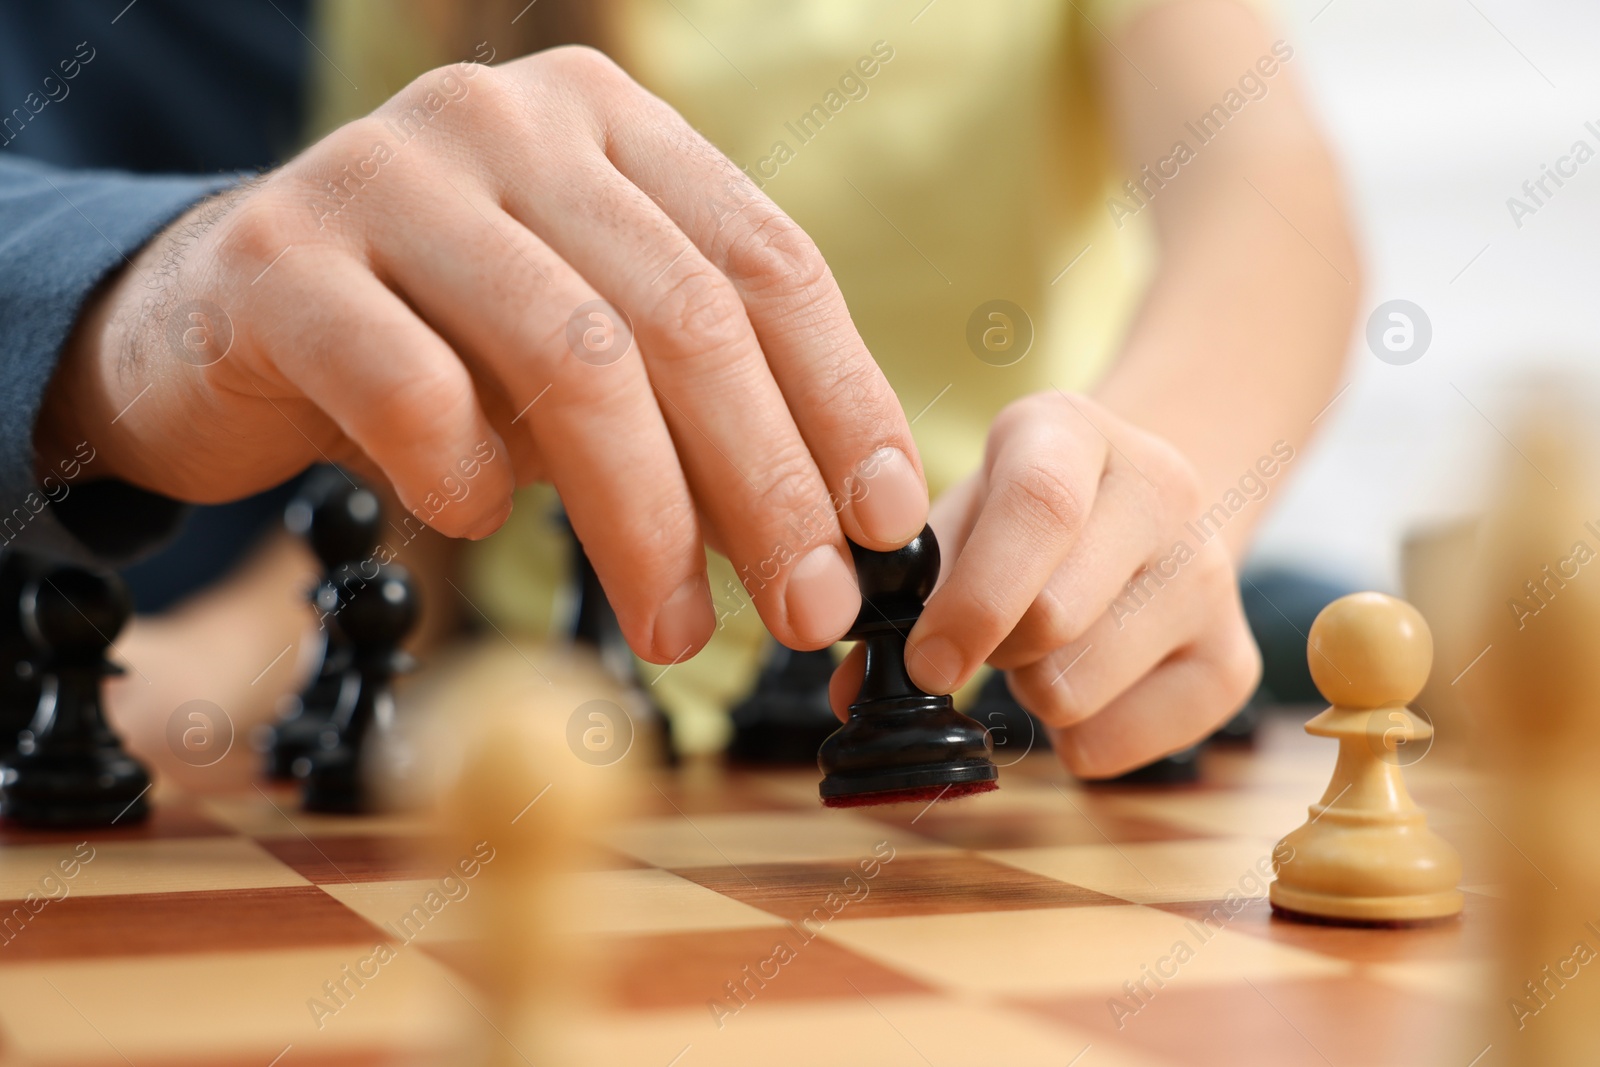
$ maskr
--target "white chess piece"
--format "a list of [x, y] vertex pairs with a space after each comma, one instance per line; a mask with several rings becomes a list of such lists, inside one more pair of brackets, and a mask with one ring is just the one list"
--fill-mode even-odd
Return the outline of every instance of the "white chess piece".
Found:
[[1332, 780], [1322, 799], [1310, 808], [1310, 820], [1280, 841], [1273, 856], [1278, 877], [1270, 888], [1270, 901], [1279, 912], [1337, 922], [1382, 924], [1440, 919], [1456, 915], [1462, 909], [1461, 860], [1455, 849], [1426, 826], [1426, 817], [1407, 792], [1401, 772], [1401, 752], [1431, 737], [1431, 727], [1406, 707], [1424, 685], [1432, 665], [1432, 639], [1425, 621], [1411, 604], [1370, 591], [1343, 597], [1322, 610], [1311, 628], [1308, 655], [1313, 681], [1332, 706], [1306, 724], [1307, 733], [1339, 739], [1340, 749]]

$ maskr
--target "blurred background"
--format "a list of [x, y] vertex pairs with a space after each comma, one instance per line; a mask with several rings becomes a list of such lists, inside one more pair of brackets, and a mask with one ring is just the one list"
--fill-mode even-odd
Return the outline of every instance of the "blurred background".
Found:
[[[1322, 434], [1258, 534], [1254, 561], [1292, 562], [1357, 586], [1399, 589], [1401, 539], [1413, 530], [1466, 516], [1480, 507], [1495, 452], [1513, 430], [1516, 382], [1547, 372], [1593, 381], [1600, 346], [1600, 305], [1593, 296], [1600, 265], [1600, 159], [1591, 160], [1518, 226], [1506, 203], [1537, 177], [1581, 140], [1600, 152], [1600, 136], [1583, 124], [1600, 121], [1600, 68], [1593, 62], [1592, 43], [1600, 38], [1600, 8], [1572, 0], [1520, 3], [1491, 0], [1420, 0], [1399, 5], [1373, 0], [1282, 0], [1278, 10], [1303, 83], [1342, 164], [1352, 212], [1364, 249], [1367, 289], [1351, 344], [1348, 387], [1319, 421]], [[1432, 322], [1432, 344], [1416, 362], [1393, 366], [1374, 357], [1362, 329], [1374, 308], [1394, 298], [1415, 302]]]

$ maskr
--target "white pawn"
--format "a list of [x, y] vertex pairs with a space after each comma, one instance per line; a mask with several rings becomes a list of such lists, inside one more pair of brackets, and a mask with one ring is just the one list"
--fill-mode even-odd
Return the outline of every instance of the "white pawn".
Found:
[[1383, 925], [1441, 919], [1459, 914], [1464, 900], [1458, 888], [1462, 861], [1454, 848], [1426, 826], [1426, 814], [1410, 799], [1401, 774], [1401, 746], [1427, 741], [1433, 730], [1406, 707], [1423, 687], [1432, 666], [1433, 641], [1425, 620], [1408, 602], [1368, 591], [1337, 599], [1320, 613], [1310, 631], [1308, 658], [1313, 681], [1332, 706], [1305, 724], [1308, 734], [1337, 738], [1341, 744], [1333, 778], [1323, 798], [1310, 808], [1310, 820], [1280, 841], [1273, 855], [1278, 878], [1269, 889], [1274, 909], [1289, 916], [1344, 923]]

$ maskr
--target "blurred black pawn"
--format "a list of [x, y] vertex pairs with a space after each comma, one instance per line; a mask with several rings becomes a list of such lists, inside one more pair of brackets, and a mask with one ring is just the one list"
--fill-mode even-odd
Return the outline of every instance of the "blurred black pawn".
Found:
[[[343, 564], [372, 559], [378, 542], [382, 509], [377, 495], [336, 468], [319, 468], [308, 476], [300, 492], [286, 508], [284, 522], [289, 531], [305, 539], [322, 566], [324, 582]], [[263, 743], [266, 774], [273, 779], [291, 779], [295, 762], [314, 748], [333, 715], [351, 651], [336, 627], [322, 627], [324, 642], [319, 663], [302, 692], [288, 700], [277, 722], [270, 727]]]
[[40, 698], [32, 724], [19, 735], [17, 749], [0, 770], [0, 816], [31, 826], [99, 826], [142, 821], [149, 813], [146, 794], [152, 781], [144, 766], [126, 753], [105, 719], [101, 696], [103, 679], [123, 672], [107, 658], [109, 647], [132, 613], [131, 597], [119, 577], [69, 567], [57, 567], [22, 583], [20, 603], [21, 626], [36, 649]]
[[661, 760], [671, 766], [678, 760], [671, 732], [671, 721], [640, 683], [637, 664], [593, 565], [563, 512], [558, 517], [568, 534], [572, 561], [574, 607], [568, 632], [573, 642], [590, 648], [597, 655], [604, 670], [630, 693], [633, 705], [645, 719], [640, 728], [656, 738]]
[[328, 627], [339, 632], [348, 652], [331, 718], [321, 731], [316, 747], [295, 761], [295, 774], [304, 780], [304, 807], [311, 811], [353, 813], [374, 810], [377, 799], [371, 786], [376, 769], [370, 763], [385, 747], [394, 721], [393, 677], [412, 668], [412, 658], [398, 647], [417, 621], [416, 596], [408, 573], [396, 564], [366, 564], [340, 566], [318, 590], [317, 605]]
[[824, 776], [819, 789], [824, 805], [836, 807], [947, 799], [995, 789], [998, 771], [989, 758], [990, 740], [983, 727], [955, 709], [950, 697], [925, 694], [913, 684], [905, 669], [906, 639], [937, 579], [940, 563], [939, 550], [931, 528], [925, 527], [921, 534], [896, 552], [875, 552], [851, 545], [864, 606], [847, 637], [864, 642], [866, 658], [862, 685], [847, 722], [824, 742], [817, 759]]
[[42, 569], [37, 560], [14, 550], [2, 550], [0, 554], [0, 760], [15, 752], [19, 734], [30, 725], [38, 707], [40, 692], [35, 649], [23, 629], [20, 610], [23, 585]]
[[729, 761], [748, 764], [809, 766], [815, 763], [821, 743], [841, 725], [830, 706], [827, 688], [836, 664], [829, 650], [795, 651], [776, 643], [770, 643], [770, 651], [751, 693], [730, 711], [734, 734], [726, 752]]
[[1050, 751], [1052, 746], [1049, 734], [1042, 724], [1018, 702], [1006, 683], [1004, 672], [995, 669], [983, 683], [976, 698], [966, 714], [985, 728], [990, 734], [994, 757], [1001, 766], [1008, 766], [1032, 751]]

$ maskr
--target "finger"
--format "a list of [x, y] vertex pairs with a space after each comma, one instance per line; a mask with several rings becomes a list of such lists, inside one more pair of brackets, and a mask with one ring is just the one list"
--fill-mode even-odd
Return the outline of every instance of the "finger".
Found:
[[[1095, 500], [1082, 532], [1038, 596], [988, 658], [996, 668], [1011, 670], [1037, 662], [1054, 651], [1076, 642], [1104, 618], [1109, 607], [1134, 584], [1164, 582], [1154, 568], [1168, 569], [1176, 564], [1160, 553], [1162, 532], [1168, 524], [1158, 492], [1131, 463], [1115, 450], [1108, 452]], [[1152, 568], [1151, 574], [1135, 574], [1148, 563]]]
[[510, 416], [512, 436], [536, 450], [605, 589], [629, 644], [647, 661], [673, 663], [697, 652], [711, 636], [715, 624], [698, 521], [683, 471], [639, 356], [624, 334], [608, 336], [604, 347], [581, 359], [569, 344], [568, 320], [574, 307], [594, 307], [601, 320], [614, 315], [591, 286], [536, 236], [470, 186], [446, 192], [439, 202], [440, 226], [396, 228], [377, 237], [376, 265], [395, 280], [410, 302], [519, 408]]
[[1038, 417], [1036, 406], [1068, 402], [1041, 396], [1012, 406], [998, 418], [991, 436], [991, 453], [986, 462], [987, 493], [970, 537], [950, 567], [947, 582], [933, 594], [909, 638], [906, 665], [914, 683], [929, 693], [950, 693], [964, 684], [1024, 615], [1076, 541], [1095, 502], [1096, 489], [1105, 461], [1104, 438], [1077, 432], [1074, 424], [1057, 417]]
[[[479, 406], [471, 377], [450, 347], [365, 269], [339, 256], [309, 252], [263, 279], [272, 306], [304, 308], [304, 314], [278, 317], [272, 335], [262, 339], [274, 367], [294, 391], [308, 399], [383, 471], [406, 509], [446, 536], [483, 537], [499, 527], [510, 512], [514, 478], [504, 445]], [[454, 493], [450, 487], [461, 482], [461, 463], [476, 464], [470, 493]]]
[[829, 691], [830, 704], [836, 716], [842, 721], [848, 721], [849, 707], [857, 698], [865, 674], [865, 646], [857, 643], [840, 663], [830, 678]]
[[1095, 716], [1065, 729], [1052, 731], [1056, 752], [1065, 766], [1081, 778], [1113, 777], [1199, 742], [1229, 718], [1246, 702], [1260, 675], [1260, 656], [1249, 637], [1218, 627], [1192, 647], [1181, 651]]
[[976, 522], [982, 504], [982, 479], [980, 473], [975, 472], [940, 495], [930, 509], [929, 524], [933, 529], [940, 549], [941, 572], [936, 578], [935, 589], [942, 585], [949, 573], [953, 562], [962, 552]]
[[1007, 680], [1020, 703], [1047, 724], [1061, 729], [1082, 721], [1099, 712], [1175, 652], [1199, 638], [1201, 629], [1211, 624], [1212, 591], [1199, 580], [1184, 581], [1181, 577], [1168, 586], [1154, 589], [1137, 614], [1130, 616], [1118, 611], [1103, 611], [1085, 633], [1042, 658], [1010, 671]]
[[824, 647], [844, 635], [861, 606], [846, 543], [824, 482], [773, 378], [736, 292], [649, 198], [614, 170], [596, 148], [593, 158], [577, 161], [561, 184], [534, 195], [526, 188], [505, 190], [509, 209], [630, 317], [651, 381], [694, 497], [721, 539], [770, 632], [782, 643], [800, 649]]
[[606, 103], [605, 151], [620, 172], [652, 197], [709, 263], [732, 283], [801, 434], [839, 508], [839, 517], [851, 538], [870, 548], [889, 549], [901, 546], [922, 530], [928, 513], [928, 492], [907, 420], [894, 393], [857, 332], [838, 286], [816, 245], [743, 172], [662, 101], [642, 90], [606, 59], [579, 52], [563, 58], [591, 68], [586, 72], [614, 89], [600, 98]]

